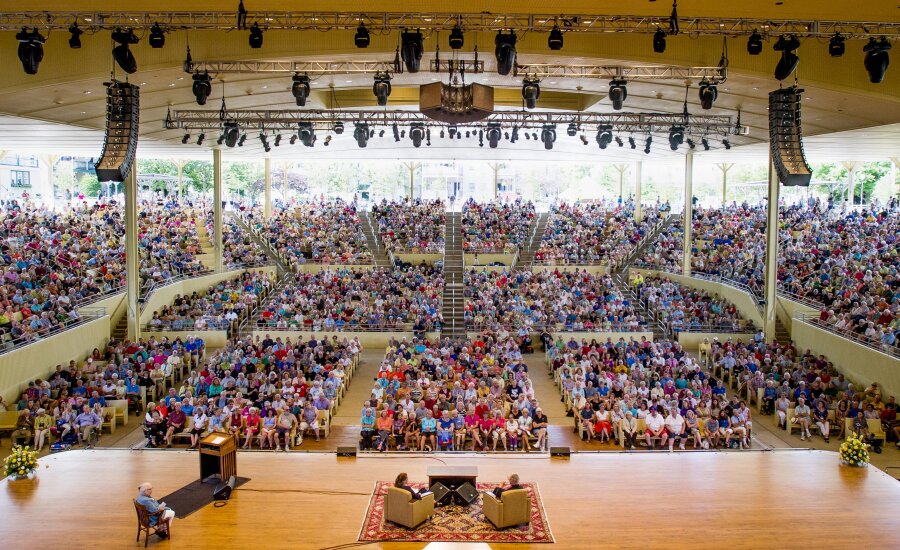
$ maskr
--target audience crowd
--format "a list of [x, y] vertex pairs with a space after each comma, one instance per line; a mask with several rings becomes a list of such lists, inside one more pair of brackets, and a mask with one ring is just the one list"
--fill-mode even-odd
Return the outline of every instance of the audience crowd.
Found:
[[443, 253], [446, 217], [446, 206], [443, 200], [428, 201], [416, 198], [411, 204], [408, 199], [401, 202], [389, 202], [385, 200], [372, 206], [373, 221], [377, 224], [377, 230], [386, 249], [394, 252], [431, 253]]
[[532, 202], [525, 202], [518, 199], [510, 203], [491, 202], [487, 203], [479, 203], [470, 198], [462, 207], [462, 237], [464, 251], [472, 253], [499, 253], [514, 254], [526, 241], [530, 237], [529, 230], [535, 217], [535, 208]]

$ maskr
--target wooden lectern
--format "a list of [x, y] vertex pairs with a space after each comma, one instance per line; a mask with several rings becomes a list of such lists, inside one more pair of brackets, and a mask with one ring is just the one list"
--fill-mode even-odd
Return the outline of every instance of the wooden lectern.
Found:
[[200, 459], [200, 476], [201, 482], [217, 474], [222, 482], [227, 482], [231, 476], [236, 476], [236, 446], [234, 438], [229, 434], [221, 432], [213, 432], [200, 441], [199, 455]]

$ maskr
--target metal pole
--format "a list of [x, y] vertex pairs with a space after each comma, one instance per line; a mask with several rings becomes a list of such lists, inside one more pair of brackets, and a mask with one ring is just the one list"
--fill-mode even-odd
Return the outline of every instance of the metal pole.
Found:
[[732, 163], [719, 163], [717, 165], [722, 172], [722, 206], [725, 207], [727, 203], [727, 177], [728, 171], [735, 165]]
[[684, 197], [683, 222], [684, 231], [683, 248], [683, 274], [688, 277], [691, 273], [692, 224], [693, 198], [692, 190], [693, 168], [693, 151], [687, 151], [685, 158]]
[[125, 207], [125, 242], [126, 264], [127, 336], [130, 341], [137, 341], [140, 337], [140, 312], [138, 301], [140, 290], [138, 271], [139, 259], [138, 255], [137, 198], [137, 165], [135, 161], [124, 183]]
[[185, 164], [185, 160], [180, 160], [177, 162], [178, 174], [178, 197], [180, 203], [183, 196], [183, 168]]
[[271, 167], [271, 162], [269, 157], [266, 157], [264, 161], [264, 206], [263, 215], [266, 220], [270, 219], [272, 215], [271, 186], [272, 182]]
[[635, 221], [639, 222], [642, 220], [641, 197], [642, 164], [642, 161], [637, 161], [635, 169], [635, 204], [634, 217]]
[[414, 178], [416, 163], [411, 162], [407, 165], [409, 172], [409, 198], [411, 205], [414, 198]]
[[492, 168], [494, 175], [493, 183], [494, 197], [495, 200], [499, 198], [499, 174], [500, 164], [498, 163], [488, 165]]
[[221, 271], [223, 262], [223, 255], [222, 208], [222, 162], [220, 149], [213, 149], [213, 172], [214, 180], [213, 185], [214, 203], [213, 207], [214, 215], [214, 238], [213, 245], [215, 252], [215, 267], [216, 271]]
[[779, 202], [780, 185], [772, 161], [770, 152], [769, 166], [768, 211], [766, 234], [766, 256], [764, 322], [764, 333], [767, 340], [771, 341], [776, 335], [776, 281], [777, 273]]

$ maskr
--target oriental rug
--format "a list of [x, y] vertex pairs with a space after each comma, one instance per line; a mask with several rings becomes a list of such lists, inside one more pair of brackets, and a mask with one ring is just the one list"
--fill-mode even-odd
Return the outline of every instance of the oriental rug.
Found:
[[[452, 505], [436, 507], [434, 516], [415, 529], [409, 529], [384, 520], [384, 502], [387, 490], [393, 483], [386, 481], [378, 481], [367, 510], [358, 541], [424, 542], [474, 542], [497, 543], [553, 543], [554, 541], [540, 497], [537, 483], [521, 483], [530, 493], [532, 514], [530, 524], [499, 530], [484, 517], [481, 496], [472, 504], [466, 507]], [[501, 483], [484, 483], [478, 482], [477, 486], [478, 492], [489, 491]], [[424, 484], [412, 483], [412, 487], [417, 490], [425, 488]]]

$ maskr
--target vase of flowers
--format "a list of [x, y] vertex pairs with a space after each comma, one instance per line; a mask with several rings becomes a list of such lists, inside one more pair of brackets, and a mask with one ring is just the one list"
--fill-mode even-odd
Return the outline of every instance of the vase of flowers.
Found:
[[846, 465], [856, 467], [866, 467], [870, 461], [868, 450], [868, 445], [859, 434], [851, 432], [846, 439], [841, 445], [839, 450], [839, 454], [841, 462]]
[[21, 479], [33, 479], [38, 466], [37, 457], [37, 452], [31, 449], [27, 446], [23, 447], [18, 445], [13, 448], [12, 452], [5, 460], [5, 475], [14, 480]]

